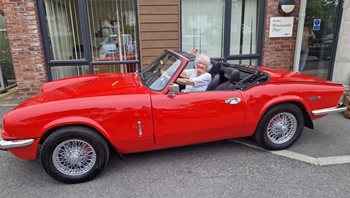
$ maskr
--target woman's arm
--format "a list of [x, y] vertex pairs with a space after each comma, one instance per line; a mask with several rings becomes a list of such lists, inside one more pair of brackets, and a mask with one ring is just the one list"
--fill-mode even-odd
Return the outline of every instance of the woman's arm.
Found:
[[203, 74], [197, 77], [191, 79], [183, 78], [178, 78], [176, 82], [179, 84], [186, 85], [193, 85], [197, 87], [198, 86], [200, 86], [209, 85], [209, 84], [211, 81], [211, 75], [208, 73], [204, 73], [206, 74]]
[[194, 85], [194, 83], [191, 79], [183, 78], [178, 78], [176, 81], [176, 83], [183, 85]]
[[188, 77], [186, 72], [185, 71], [181, 71], [183, 72], [178, 76], [182, 78], [187, 78]]

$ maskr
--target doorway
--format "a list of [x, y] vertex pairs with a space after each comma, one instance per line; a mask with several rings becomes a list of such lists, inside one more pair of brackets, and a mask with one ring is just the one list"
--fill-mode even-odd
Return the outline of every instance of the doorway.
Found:
[[303, 35], [302, 45], [299, 68], [299, 72], [310, 74], [325, 79], [331, 80], [333, 71], [337, 44], [343, 5], [343, 0], [308, 0], [307, 3]]
[[0, 93], [6, 92], [9, 89], [15, 86], [16, 86], [16, 82], [14, 70], [12, 62], [11, 54], [7, 35], [7, 32], [5, 20], [3, 12], [0, 9]]

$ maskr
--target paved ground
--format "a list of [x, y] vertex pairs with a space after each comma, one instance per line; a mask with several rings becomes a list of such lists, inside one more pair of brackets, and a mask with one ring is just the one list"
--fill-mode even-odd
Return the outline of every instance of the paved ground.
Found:
[[[50, 178], [44, 171], [38, 161], [29, 161], [17, 159], [7, 152], [0, 152], [0, 197], [136, 197], [260, 197], [349, 197], [350, 191], [350, 164], [319, 166], [311, 163], [307, 163], [289, 158], [296, 154], [306, 156], [313, 159], [335, 156], [343, 156], [348, 157], [350, 153], [350, 130], [349, 120], [344, 118], [341, 114], [334, 114], [315, 122], [315, 130], [305, 129], [299, 140], [289, 149], [281, 152], [288, 153], [282, 157], [280, 153], [273, 153], [253, 148], [254, 144], [245, 139], [240, 141], [248, 142], [249, 146], [245, 146], [240, 143], [229, 141], [225, 141], [130, 155], [126, 155], [126, 163], [122, 162], [116, 155], [112, 155], [111, 159], [106, 168], [99, 177], [92, 181], [86, 183], [71, 185], [61, 184]], [[0, 105], [0, 118], [13, 107]]]
[[337, 156], [350, 155], [350, 119], [346, 119], [343, 115], [339, 113], [340, 114], [333, 114], [315, 121], [315, 129], [313, 130], [306, 128], [303, 133], [303, 137], [291, 148], [289, 150], [299, 153], [314, 157], [320, 157]]
[[71, 185], [61, 184], [51, 179], [43, 170], [37, 161], [27, 161], [17, 159], [5, 152], [0, 153], [0, 197], [128, 197], [257, 197], [261, 198], [280, 197], [348, 197], [350, 193], [350, 187], [349, 180], [350, 176], [349, 165], [323, 166], [316, 166], [275, 155], [230, 142], [226, 141], [139, 154], [128, 155], [125, 164], [119, 160], [117, 156], [113, 156], [103, 173], [96, 179], [86, 183]]
[[[350, 164], [350, 119], [347, 119], [340, 113], [336, 114], [332, 114], [318, 120], [314, 121], [315, 130], [312, 130], [305, 127], [301, 137], [293, 146], [288, 149], [288, 151], [305, 155], [310, 157], [317, 158], [329, 157], [338, 156], [348, 156]], [[247, 140], [241, 141], [250, 144], [248, 145], [257, 146], [254, 142]]]
[[3, 93], [0, 94], [0, 106], [14, 106], [16, 104], [20, 103], [21, 101], [19, 97], [17, 87], [7, 90], [7, 92]]

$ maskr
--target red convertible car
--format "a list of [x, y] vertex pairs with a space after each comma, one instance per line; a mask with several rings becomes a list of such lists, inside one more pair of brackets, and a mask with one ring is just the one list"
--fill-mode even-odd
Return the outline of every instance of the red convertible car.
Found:
[[223, 62], [214, 62], [211, 70], [212, 80], [206, 91], [201, 92], [183, 93], [175, 82], [184, 68], [193, 66], [192, 57], [187, 54], [166, 50], [163, 54], [141, 72], [92, 75], [65, 79], [46, 83], [42, 88], [42, 93], [24, 102], [3, 117], [1, 132], [0, 149], [7, 150], [17, 157], [32, 160], [39, 158], [45, 171], [56, 180], [67, 183], [74, 183], [87, 181], [98, 175], [108, 162], [110, 149], [114, 149], [121, 154], [147, 151], [233, 138], [253, 136], [262, 147], [273, 150], [284, 149], [292, 145], [299, 137], [304, 127], [313, 128], [313, 121], [329, 113], [344, 111], [345, 107], [338, 104], [344, 90], [343, 86], [308, 75], [263, 67], [256, 67], [230, 64]]

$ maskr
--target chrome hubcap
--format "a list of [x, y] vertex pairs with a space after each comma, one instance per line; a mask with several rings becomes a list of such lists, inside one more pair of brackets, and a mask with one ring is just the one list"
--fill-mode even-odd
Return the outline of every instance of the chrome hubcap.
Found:
[[74, 176], [78, 176], [87, 173], [93, 167], [96, 162], [96, 153], [93, 147], [88, 143], [82, 140], [75, 139], [69, 140], [63, 142], [56, 147], [53, 153], [52, 158], [54, 166], [62, 173], [68, 175]]
[[267, 129], [267, 136], [270, 141], [275, 144], [282, 144], [288, 142], [294, 135], [296, 131], [297, 127], [297, 121], [294, 115], [293, 114], [284, 112], [276, 115], [272, 118], [268, 124]]

